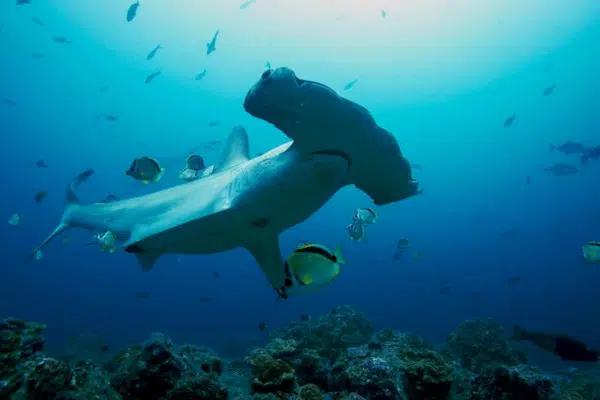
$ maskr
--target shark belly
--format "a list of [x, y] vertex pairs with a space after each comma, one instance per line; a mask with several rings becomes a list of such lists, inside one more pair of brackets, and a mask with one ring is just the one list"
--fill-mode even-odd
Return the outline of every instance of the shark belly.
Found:
[[257, 160], [241, 170], [229, 172], [235, 178], [214, 196], [210, 207], [215, 211], [203, 217], [181, 225], [177, 225], [170, 229], [148, 237], [136, 244], [141, 251], [148, 252], [187, 254], [207, 254], [221, 252], [240, 247], [251, 247], [256, 243], [262, 243], [265, 237], [272, 237], [306, 219], [320, 208], [343, 186], [348, 168], [347, 162], [344, 158], [333, 155], [316, 155], [304, 156], [290, 149], [275, 156]]
[[349, 167], [347, 159], [340, 155], [322, 154], [305, 154], [298, 152], [293, 146], [280, 155], [260, 164], [249, 173], [236, 179], [232, 186], [232, 195], [246, 226], [244, 230], [247, 234], [246, 243], [251, 243], [264, 234], [275, 235], [305, 220], [323, 206], [345, 183]]

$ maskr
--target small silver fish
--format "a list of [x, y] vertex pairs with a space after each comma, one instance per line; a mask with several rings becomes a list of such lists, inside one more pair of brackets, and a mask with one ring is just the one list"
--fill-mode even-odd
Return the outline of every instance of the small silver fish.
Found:
[[198, 171], [192, 169], [186, 168], [179, 172], [178, 178], [185, 181], [190, 182], [199, 178], [199, 174]]
[[359, 220], [355, 219], [352, 223], [347, 226], [348, 233], [351, 240], [356, 241], [360, 241], [364, 240], [365, 236], [365, 227], [363, 223]]
[[374, 224], [377, 220], [378, 216], [377, 214], [373, 209], [369, 208], [361, 208], [357, 209], [353, 219], [361, 221], [364, 224]]

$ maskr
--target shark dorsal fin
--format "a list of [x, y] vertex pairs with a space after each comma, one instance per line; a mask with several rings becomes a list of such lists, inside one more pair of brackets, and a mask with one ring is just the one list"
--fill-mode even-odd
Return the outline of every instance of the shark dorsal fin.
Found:
[[218, 162], [214, 167], [213, 174], [238, 165], [247, 161], [250, 159], [249, 152], [249, 142], [247, 133], [243, 127], [239, 126], [235, 126], [232, 130], [228, 137]]

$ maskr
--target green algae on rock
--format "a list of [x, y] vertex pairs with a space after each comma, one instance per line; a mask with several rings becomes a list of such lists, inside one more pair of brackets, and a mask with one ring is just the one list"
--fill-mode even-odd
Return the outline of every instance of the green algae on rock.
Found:
[[301, 387], [299, 391], [299, 400], [324, 400], [325, 397], [318, 386], [313, 384], [308, 384]]

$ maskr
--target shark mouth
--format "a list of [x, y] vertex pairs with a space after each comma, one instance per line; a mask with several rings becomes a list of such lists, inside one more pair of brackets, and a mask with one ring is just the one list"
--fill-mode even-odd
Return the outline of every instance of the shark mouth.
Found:
[[318, 155], [331, 155], [340, 157], [344, 159], [347, 163], [349, 169], [352, 165], [352, 160], [348, 154], [344, 152], [337, 150], [322, 150], [318, 151], [312, 153]]

